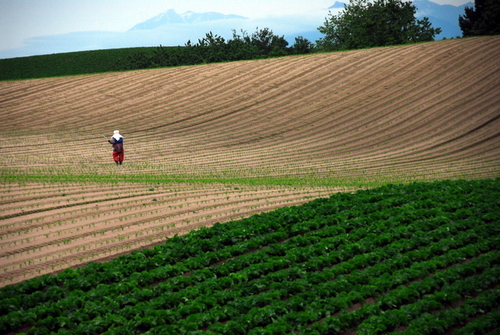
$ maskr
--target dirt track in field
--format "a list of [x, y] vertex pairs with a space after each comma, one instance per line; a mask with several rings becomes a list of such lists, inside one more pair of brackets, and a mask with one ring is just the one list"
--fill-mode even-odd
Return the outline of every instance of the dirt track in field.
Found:
[[[360, 184], [409, 181], [425, 181], [449, 178], [500, 178], [500, 40], [499, 36], [439, 41], [413, 45], [220, 64], [7, 82], [0, 82], [0, 168], [33, 174], [126, 176], [137, 175], [168, 176], [172, 183], [138, 183], [98, 184], [90, 182], [53, 183], [17, 182], [0, 186], [0, 286], [92, 261], [99, 261], [157, 243], [177, 233], [181, 234], [197, 227], [239, 218], [280, 207], [298, 204], [339, 191], [352, 191]], [[263, 178], [304, 179], [304, 186], [181, 182], [190, 179], [247, 180]], [[118, 168], [111, 162], [109, 146], [100, 133], [109, 136], [114, 129], [120, 129], [125, 138], [126, 162]], [[331, 186], [316, 186], [315, 180], [328, 180]]]

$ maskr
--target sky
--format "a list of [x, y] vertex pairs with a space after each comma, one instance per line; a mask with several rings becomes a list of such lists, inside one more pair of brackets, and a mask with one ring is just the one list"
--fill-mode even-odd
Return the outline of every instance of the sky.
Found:
[[[172, 8], [179, 14], [189, 11], [200, 13], [207, 12], [218, 12], [224, 14], [235, 14], [249, 18], [244, 22], [233, 22], [230, 28], [228, 24], [219, 26], [220, 31], [227, 31], [230, 38], [232, 29], [247, 28], [250, 33], [255, 31], [256, 27], [263, 28], [268, 27], [279, 36], [303, 29], [309, 24], [314, 29], [322, 25], [328, 13], [327, 8], [334, 4], [336, 0], [210, 0], [33, 0], [0, 0], [0, 58], [9, 58], [52, 53], [134, 46], [182, 45], [189, 39], [195, 41], [211, 30], [211, 26], [200, 26], [198, 32], [181, 26], [178, 30], [157, 32], [149, 35], [126, 33], [130, 28]], [[431, 0], [439, 4], [450, 4], [458, 6], [474, 0]], [[339, 0], [347, 4], [349, 0]]]

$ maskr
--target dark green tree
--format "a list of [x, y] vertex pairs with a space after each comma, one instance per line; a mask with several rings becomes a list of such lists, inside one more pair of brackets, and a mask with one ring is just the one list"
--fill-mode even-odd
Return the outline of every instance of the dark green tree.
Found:
[[258, 48], [252, 44], [252, 38], [245, 30], [241, 30], [241, 35], [239, 34], [233, 28], [233, 38], [228, 41], [229, 50], [232, 56], [231, 60], [241, 60], [252, 59], [257, 58], [260, 53]]
[[266, 57], [272, 53], [281, 55], [281, 53], [286, 54], [285, 50], [288, 45], [288, 43], [284, 37], [285, 36], [281, 36], [274, 35], [273, 31], [268, 28], [261, 29], [257, 29], [252, 35], [250, 44], [256, 47], [260, 52], [262, 57]]
[[324, 24], [317, 29], [326, 36], [316, 42], [318, 50], [336, 50], [355, 49], [371, 47], [394, 45], [427, 41], [433, 41], [435, 35], [441, 32], [441, 28], [432, 28], [428, 17], [418, 21], [415, 16], [416, 8], [409, 2], [402, 0], [376, 0], [372, 2], [368, 0], [350, 0], [349, 5], [345, 5], [344, 9], [337, 15], [329, 14]]
[[301, 36], [297, 36], [299, 37], [295, 37], [295, 42], [290, 49], [292, 54], [306, 54], [311, 52], [314, 48], [314, 44], [307, 39]]
[[219, 35], [215, 35], [211, 32], [205, 34], [204, 38], [198, 40], [198, 43], [194, 45], [195, 50], [193, 51], [196, 55], [202, 59], [204, 63], [208, 63], [219, 62], [227, 60], [227, 45], [225, 39]]
[[475, 0], [474, 8], [469, 7], [465, 7], [465, 14], [459, 16], [459, 25], [462, 31], [463, 37], [486, 35], [496, 35], [500, 34], [500, 1], [496, 0]]

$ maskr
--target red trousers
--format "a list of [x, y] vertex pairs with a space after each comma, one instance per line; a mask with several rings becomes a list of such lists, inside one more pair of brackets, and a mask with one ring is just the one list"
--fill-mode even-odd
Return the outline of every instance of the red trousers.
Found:
[[113, 160], [116, 162], [123, 162], [124, 158], [124, 151], [118, 152], [113, 151]]

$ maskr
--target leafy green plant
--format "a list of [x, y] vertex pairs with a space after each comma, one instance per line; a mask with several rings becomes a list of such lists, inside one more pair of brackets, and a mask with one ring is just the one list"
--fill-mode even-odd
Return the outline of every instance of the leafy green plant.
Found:
[[[57, 275], [47, 275], [0, 289], [0, 329], [5, 332], [16, 331], [27, 325], [36, 329], [99, 332], [129, 332], [170, 331], [175, 327], [197, 331], [205, 329], [219, 333], [258, 333], [262, 331], [293, 332], [320, 331], [325, 332], [355, 329], [361, 334], [383, 333], [404, 326], [410, 332], [442, 332], [461, 325], [457, 320], [467, 320], [485, 311], [493, 316], [499, 302], [500, 261], [498, 228], [496, 224], [500, 218], [495, 195], [500, 193], [500, 180], [481, 180], [391, 185], [352, 194], [340, 193], [304, 204], [192, 231], [188, 234], [171, 238], [153, 248], [133, 252], [106, 263], [88, 263], [85, 267], [66, 270]], [[20, 320], [18, 311], [22, 309], [30, 317]], [[468, 298], [463, 307], [455, 308], [457, 301]], [[489, 330], [497, 326], [487, 318]], [[472, 321], [468, 329], [478, 327]]]

